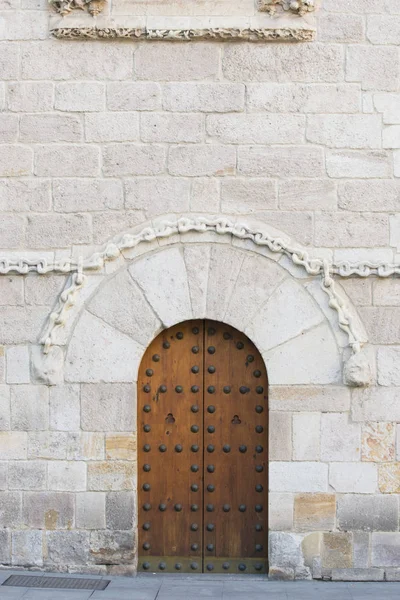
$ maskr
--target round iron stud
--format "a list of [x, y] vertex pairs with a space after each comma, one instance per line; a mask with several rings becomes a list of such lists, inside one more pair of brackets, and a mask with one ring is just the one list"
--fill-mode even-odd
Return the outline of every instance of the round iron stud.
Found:
[[262, 485], [261, 484], [257, 484], [255, 487], [256, 492], [260, 493], [263, 492], [264, 489]]
[[192, 332], [194, 335], [198, 335], [200, 331], [198, 327], [194, 327], [192, 330]]
[[145, 550], [149, 550], [150, 548], [150, 543], [146, 542], [143, 545], [143, 549]]
[[197, 374], [199, 373], [199, 367], [197, 366], [193, 366], [191, 369], [192, 373]]
[[261, 414], [263, 411], [264, 410], [262, 406], [261, 405], [257, 405], [255, 408], [256, 413]]
[[160, 564], [159, 562], [159, 569], [161, 570], [165, 570], [166, 568], [166, 564], [165, 562], [161, 562]]
[[207, 491], [210, 492], [214, 492], [215, 490], [215, 486], [211, 484], [207, 485]]
[[199, 470], [199, 466], [197, 465], [191, 465], [191, 471], [194, 472], [198, 472]]
[[181, 570], [182, 568], [182, 567], [181, 563], [176, 563], [175, 565], [175, 569], [177, 570]]
[[143, 410], [146, 414], [147, 413], [151, 412], [151, 406], [147, 404], [145, 406], [144, 404]]
[[183, 387], [179, 385], [175, 387], [176, 394], [177, 393], [182, 393], [183, 391]]
[[207, 467], [207, 471], [210, 473], [214, 473], [215, 471], [215, 466], [213, 465], [208, 465]]
[[191, 545], [191, 550], [194, 551], [198, 551], [199, 547], [200, 546], [196, 543], [195, 543]]
[[194, 452], [198, 452], [199, 450], [199, 446], [195, 444], [194, 443], [191, 447], [191, 451]]
[[170, 343], [168, 341], [164, 341], [163, 344], [163, 348], [165, 349], [169, 349], [170, 347]]
[[207, 409], [208, 413], [212, 413], [211, 414], [215, 413], [216, 408], [215, 407], [214, 405], [209, 405]]
[[210, 453], [213, 453], [215, 449], [215, 446], [211, 444], [210, 443], [207, 447], [207, 451]]
[[210, 374], [214, 374], [216, 372], [216, 368], [214, 366], [210, 366], [208, 367], [208, 371]]
[[150, 569], [150, 565], [151, 566], [149, 562], [145, 562], [144, 564], [143, 562], [143, 569], [148, 570]]
[[151, 526], [150, 523], [146, 522], [147, 523], [144, 523], [142, 527], [143, 529], [143, 530], [147, 531], [150, 530]]
[[259, 371], [258, 369], [253, 372], [254, 377], [258, 378], [261, 377], [261, 373], [262, 374], [260, 370]]
[[152, 471], [151, 470], [151, 466], [148, 464], [144, 464], [143, 469], [143, 471], [148, 472]]
[[191, 388], [192, 393], [196, 393], [199, 392], [199, 387], [197, 385], [193, 385]]
[[261, 571], [263, 569], [263, 565], [260, 563], [256, 563], [254, 567], [256, 571]]
[[192, 425], [191, 428], [191, 432], [196, 433], [198, 433], [199, 429], [200, 428], [196, 425]]
[[146, 503], [143, 505], [143, 509], [146, 511], [150, 511], [151, 509], [151, 505], [150, 503]]
[[194, 562], [190, 564], [190, 568], [193, 570], [197, 570], [198, 568], [198, 563]]
[[211, 327], [209, 327], [208, 330], [208, 334], [211, 335], [215, 335], [216, 331], [215, 328]]
[[247, 446], [245, 445], [240, 445], [239, 448], [240, 453], [246, 453], [247, 449]]
[[223, 506], [223, 510], [224, 512], [228, 512], [232, 509], [231, 508], [229, 504], [224, 504]]
[[159, 509], [162, 513], [163, 512], [166, 510], [167, 506], [164, 504], [159, 504]]
[[159, 451], [163, 453], [167, 451], [167, 448], [165, 444], [161, 444], [159, 447]]
[[259, 544], [256, 544], [255, 549], [258, 553], [259, 552], [263, 551], [263, 545]]
[[152, 369], [147, 369], [146, 371], [146, 375], [149, 377], [153, 376], [154, 372]]
[[206, 528], [208, 529], [206, 530], [210, 532], [214, 531], [215, 527], [215, 525], [213, 524], [208, 524]]
[[182, 340], [184, 336], [184, 335], [182, 332], [178, 332], [176, 335], [176, 337], [178, 340]]
[[159, 362], [160, 360], [160, 356], [158, 354], [154, 354], [152, 358], [153, 361], [155, 362]]
[[264, 468], [262, 465], [256, 465], [255, 470], [257, 470], [255, 471], [259, 473], [263, 472]]
[[197, 346], [193, 346], [192, 349], [192, 353], [194, 354], [198, 354], [199, 352], [199, 347]]
[[191, 491], [196, 492], [199, 490], [199, 486], [196, 484], [192, 484], [191, 487]]
[[214, 433], [215, 431], [215, 427], [211, 425], [207, 427], [207, 431], [210, 433]]
[[207, 564], [207, 570], [209, 571], [213, 571], [214, 569], [214, 565], [212, 564]]
[[246, 360], [247, 360], [248, 363], [250, 363], [254, 361], [254, 356], [252, 355], [248, 355]]
[[226, 340], [230, 340], [232, 337], [232, 335], [228, 332], [224, 332], [223, 337]]
[[197, 531], [199, 527], [197, 523], [195, 523], [191, 524], [191, 527], [190, 527], [192, 531]]
[[195, 413], [199, 412], [199, 406], [197, 405], [192, 405], [191, 408], [191, 412]]
[[245, 394], [249, 392], [250, 390], [249, 388], [245, 386], [241, 386], [239, 389], [239, 390], [241, 394]]
[[265, 429], [261, 426], [259, 425], [255, 427], [256, 434], [257, 433], [262, 433], [264, 430]]
[[225, 453], [229, 453], [231, 449], [230, 445], [226, 444], [223, 447], [223, 452]]
[[255, 449], [258, 454], [262, 453], [264, 449], [263, 446], [259, 445], [257, 445]]
[[263, 530], [263, 528], [261, 524], [256, 524], [255, 528], [256, 532], [262, 532]]
[[150, 484], [146, 483], [144, 485], [143, 483], [142, 489], [145, 491], [150, 491], [151, 489], [151, 488]]
[[222, 568], [225, 570], [229, 570], [230, 566], [230, 563], [226, 562], [225, 561], [222, 565]]
[[144, 425], [143, 429], [145, 430], [143, 431], [147, 433], [151, 431], [151, 426], [149, 425]]
[[258, 503], [255, 507], [255, 511], [258, 513], [261, 513], [263, 510], [263, 506], [259, 504]]
[[207, 512], [213, 512], [214, 510], [214, 505], [212, 504], [207, 504], [206, 508]]
[[240, 341], [239, 342], [238, 341], [236, 345], [237, 349], [239, 349], [240, 350], [244, 348], [244, 343]]
[[245, 504], [241, 504], [239, 507], [239, 511], [243, 513], [244, 512], [246, 511], [246, 506]]
[[214, 544], [208, 544], [206, 547], [209, 552], [210, 550], [210, 552], [214, 550]]
[[162, 393], [166, 393], [167, 389], [167, 386], [165, 385], [161, 385], [159, 388], [159, 392]]
[[213, 394], [215, 393], [215, 387], [213, 386], [209, 386], [207, 389], [208, 393]]
[[174, 508], [176, 512], [181, 512], [182, 510], [182, 505], [178, 503], [179, 504], [175, 504]]
[[225, 386], [223, 387], [223, 391], [225, 394], [229, 394], [231, 391], [231, 387], [229, 386]]
[[149, 444], [145, 444], [143, 447], [144, 452], [149, 452], [151, 450], [151, 446]]
[[197, 512], [199, 508], [197, 504], [192, 504], [191, 507], [191, 511], [193, 512]]
[[243, 572], [244, 571], [246, 570], [246, 565], [242, 563], [238, 565], [238, 569]]
[[258, 394], [262, 394], [264, 392], [264, 388], [261, 386], [257, 386], [256, 389], [256, 393]]
[[182, 452], [183, 448], [182, 445], [178, 444], [176, 445], [175, 446], [175, 451], [178, 453]]
[[213, 353], [214, 355], [216, 350], [214, 346], [209, 346], [207, 350], [209, 354], [213, 355]]

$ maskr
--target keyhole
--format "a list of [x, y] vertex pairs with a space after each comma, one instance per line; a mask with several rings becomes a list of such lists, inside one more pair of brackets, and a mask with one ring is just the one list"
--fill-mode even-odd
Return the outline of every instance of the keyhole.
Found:
[[166, 423], [170, 424], [175, 423], [175, 419], [172, 413], [169, 413], [166, 418]]
[[231, 422], [233, 424], [241, 424], [241, 421], [238, 415], [234, 415], [234, 416]]

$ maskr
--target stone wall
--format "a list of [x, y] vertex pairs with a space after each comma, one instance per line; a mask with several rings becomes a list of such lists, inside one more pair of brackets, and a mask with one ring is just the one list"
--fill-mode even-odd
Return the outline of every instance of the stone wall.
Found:
[[[397, 0], [322, 0], [315, 43], [186, 42], [76, 41], [52, 39], [49, 34], [49, 9], [46, 0], [0, 0], [0, 411], [0, 565], [89, 572], [134, 573], [136, 568], [136, 422], [135, 381], [138, 363], [148, 343], [161, 328], [189, 318], [217, 318], [245, 331], [262, 351], [270, 377], [270, 553], [271, 577], [400, 580], [400, 437], [400, 286], [392, 273], [399, 274], [400, 218], [400, 10]], [[168, 234], [152, 237], [149, 231], [183, 216], [196, 219], [201, 212], [208, 224], [225, 217], [262, 236], [244, 240], [230, 230], [219, 236], [220, 224], [193, 234], [173, 225]], [[137, 247], [118, 235], [147, 231], [148, 241]], [[95, 254], [115, 235], [119, 240], [93, 268]], [[324, 294], [332, 274], [339, 295]], [[315, 276], [304, 250], [319, 261]], [[255, 244], [266, 233], [272, 248]]]

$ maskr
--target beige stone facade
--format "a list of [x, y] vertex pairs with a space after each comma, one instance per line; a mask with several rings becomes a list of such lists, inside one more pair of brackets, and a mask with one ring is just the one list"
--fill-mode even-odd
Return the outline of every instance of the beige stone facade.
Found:
[[321, 5], [305, 2], [196, 2], [199, 13], [180, 14], [174, 2], [118, 2], [55, 2], [51, 8], [45, 0], [0, 0], [0, 565], [70, 572], [135, 574], [137, 565], [136, 438], [136, 383], [139, 364], [148, 345], [162, 329], [189, 319], [208, 318], [225, 322], [246, 333], [262, 354], [270, 380], [270, 504], [269, 561], [271, 578], [400, 580], [400, 284], [400, 10], [397, 0], [322, 0]]

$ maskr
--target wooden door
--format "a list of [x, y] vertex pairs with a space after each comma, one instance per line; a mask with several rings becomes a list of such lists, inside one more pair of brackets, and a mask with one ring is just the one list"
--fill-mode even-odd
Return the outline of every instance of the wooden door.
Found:
[[268, 406], [267, 401], [268, 383], [266, 369], [259, 352], [246, 336], [233, 328], [218, 322], [198, 320], [182, 323], [163, 332], [149, 346], [141, 363], [138, 382], [138, 458], [139, 570], [157, 572], [265, 573], [267, 568], [268, 479]]

